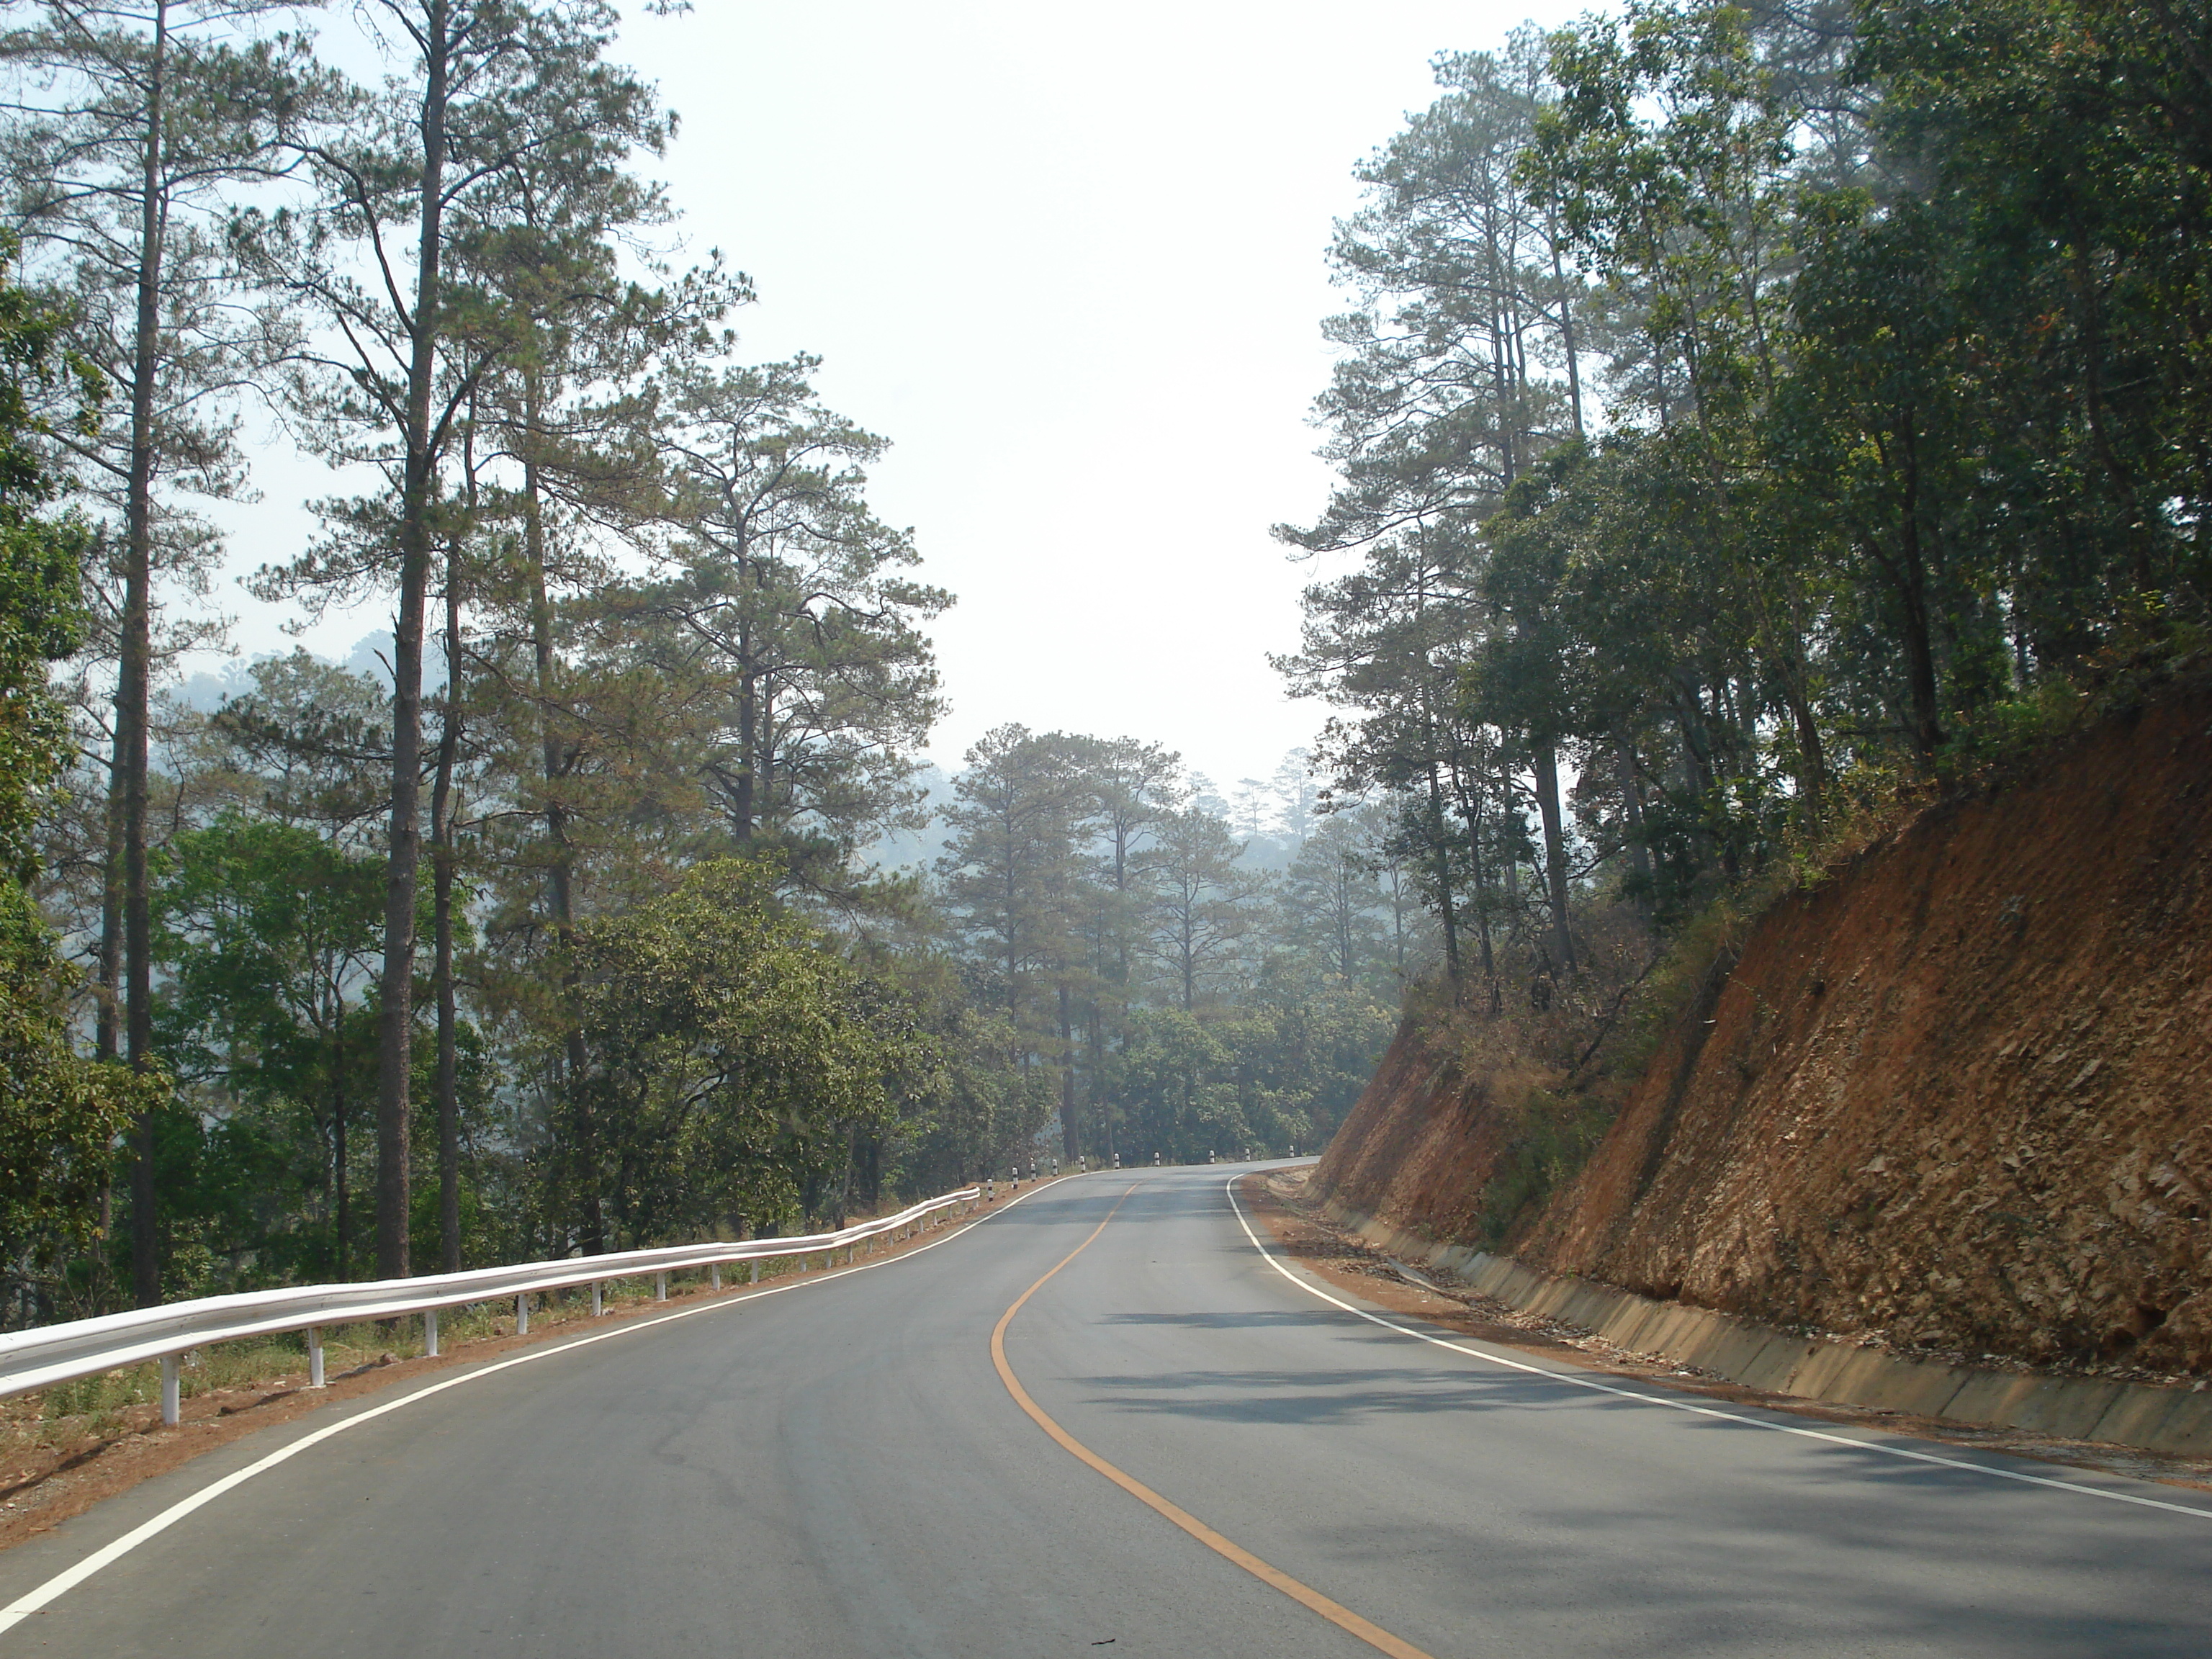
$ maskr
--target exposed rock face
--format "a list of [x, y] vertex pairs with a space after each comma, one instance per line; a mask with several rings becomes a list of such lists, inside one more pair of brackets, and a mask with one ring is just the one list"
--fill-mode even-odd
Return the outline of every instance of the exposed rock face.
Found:
[[[1938, 806], [1761, 919], [1735, 965], [1670, 1035], [1586, 1169], [1510, 1245], [1531, 1264], [1765, 1320], [1883, 1334], [1902, 1344], [2044, 1359], [2124, 1360], [2166, 1369], [2212, 1371], [2212, 697], [2199, 690], [2063, 746], [2001, 791]], [[1441, 1070], [1408, 1031], [1331, 1147], [1319, 1181], [1354, 1206], [1458, 1237], [1497, 1153], [1480, 1092]]]
[[1437, 1238], [1475, 1242], [1484, 1190], [1513, 1136], [1510, 1101], [1522, 1086], [1553, 1082], [1553, 1068], [1528, 1066], [1506, 1073], [1480, 1056], [1447, 1056], [1415, 1019], [1402, 1024], [1376, 1074], [1326, 1150], [1314, 1178], [1316, 1194], [1340, 1200], [1362, 1213], [1413, 1223]]

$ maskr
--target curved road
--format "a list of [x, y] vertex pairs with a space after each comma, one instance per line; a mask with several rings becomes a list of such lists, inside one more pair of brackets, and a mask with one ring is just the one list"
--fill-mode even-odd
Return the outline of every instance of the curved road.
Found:
[[[0, 1634], [5, 1654], [210, 1656], [740, 1656], [744, 1659], [880, 1659], [888, 1656], [2143, 1656], [2212, 1651], [2212, 1498], [1850, 1431], [1814, 1437], [1788, 1416], [1697, 1411], [1579, 1384], [1465, 1341], [1448, 1348], [1330, 1306], [1259, 1254], [1230, 1204], [1224, 1168], [1122, 1172], [1063, 1182], [930, 1249], [771, 1296], [714, 1303], [438, 1380], [422, 1397], [378, 1395], [226, 1446], [0, 1557], [0, 1602], [13, 1603], [194, 1493], [290, 1444], [324, 1436], [136, 1545]], [[1227, 1544], [1226, 1555], [1103, 1477], [1025, 1415], [992, 1363], [993, 1328], [1035, 1285], [1004, 1338], [1007, 1365], [1062, 1434]], [[1315, 1602], [1380, 1628], [1378, 1645], [1312, 1610]], [[1231, 1559], [1241, 1551], [1307, 1594], [1299, 1601]]]

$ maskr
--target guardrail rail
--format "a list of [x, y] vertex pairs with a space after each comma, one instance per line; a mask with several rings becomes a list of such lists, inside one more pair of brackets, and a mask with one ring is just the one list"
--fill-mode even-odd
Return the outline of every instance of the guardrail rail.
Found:
[[720, 1290], [722, 1267], [750, 1261], [754, 1283], [763, 1260], [823, 1254], [829, 1260], [866, 1240], [940, 1224], [953, 1206], [971, 1206], [984, 1195], [982, 1187], [969, 1187], [883, 1218], [828, 1233], [793, 1237], [708, 1243], [563, 1259], [407, 1279], [295, 1287], [202, 1298], [0, 1334], [0, 1399], [157, 1359], [161, 1363], [161, 1420], [174, 1425], [180, 1412], [179, 1362], [190, 1352], [210, 1344], [305, 1330], [311, 1388], [325, 1385], [320, 1328], [416, 1315], [422, 1316], [425, 1355], [439, 1353], [437, 1315], [441, 1310], [514, 1297], [517, 1334], [526, 1334], [532, 1294], [589, 1284], [594, 1316], [605, 1312], [604, 1286], [610, 1281], [653, 1275], [657, 1299], [665, 1299], [668, 1273], [707, 1267], [714, 1289]]

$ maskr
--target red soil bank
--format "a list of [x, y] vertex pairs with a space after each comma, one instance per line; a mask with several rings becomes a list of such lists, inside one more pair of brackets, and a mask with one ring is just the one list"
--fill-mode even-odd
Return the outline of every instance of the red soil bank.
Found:
[[[1942, 804], [1768, 913], [1657, 1053], [1587, 1168], [1507, 1245], [1528, 1264], [1771, 1322], [1885, 1334], [1900, 1346], [2212, 1372], [2212, 693], [2198, 688], [2061, 745], [2001, 788]], [[1464, 1240], [1506, 1131], [1487, 1103], [1495, 1081], [1461, 1077], [1407, 1031], [1330, 1148], [1316, 1178], [1323, 1192], [1365, 1212]]]

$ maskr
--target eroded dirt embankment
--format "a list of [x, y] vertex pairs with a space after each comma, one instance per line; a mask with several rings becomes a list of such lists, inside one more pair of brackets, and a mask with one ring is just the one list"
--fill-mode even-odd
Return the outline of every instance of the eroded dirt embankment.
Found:
[[[1968, 1353], [2212, 1372], [2212, 695], [2199, 688], [2068, 743], [2000, 788], [1935, 806], [1812, 888], [1780, 901], [1752, 931], [1738, 959], [1669, 1034], [1582, 1173], [1503, 1242], [1524, 1262], [1765, 1321], [1881, 1335], [1900, 1346]], [[1464, 1076], [1418, 1031], [1405, 1031], [1328, 1152], [1316, 1179], [1328, 1196], [1446, 1238], [1468, 1238], [1513, 1126], [1492, 1104], [1492, 1079]]]

